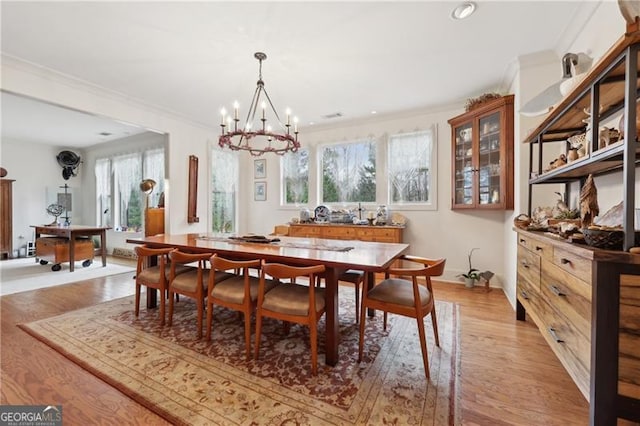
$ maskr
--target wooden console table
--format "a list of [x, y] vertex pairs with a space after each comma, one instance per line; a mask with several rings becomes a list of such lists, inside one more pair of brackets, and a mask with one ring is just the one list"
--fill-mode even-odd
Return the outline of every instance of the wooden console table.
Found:
[[334, 224], [330, 223], [324, 224], [308, 224], [291, 224], [290, 227], [289, 235], [293, 237], [320, 238], [329, 239], [352, 240], [393, 243], [402, 243], [404, 226], [378, 226], [343, 224]]
[[36, 240], [44, 235], [60, 237], [69, 240], [69, 254], [70, 272], [74, 272], [75, 254], [75, 244], [71, 243], [78, 237], [98, 235], [100, 236], [100, 254], [102, 258], [102, 263], [103, 267], [106, 266], [106, 230], [112, 228], [108, 227], [95, 227], [79, 225], [60, 226], [58, 225], [51, 226], [41, 225], [32, 225], [31, 227], [35, 228], [35, 236]]

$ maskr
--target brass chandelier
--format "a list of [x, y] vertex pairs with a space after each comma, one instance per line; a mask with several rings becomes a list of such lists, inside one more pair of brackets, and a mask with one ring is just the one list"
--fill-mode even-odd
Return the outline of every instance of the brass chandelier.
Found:
[[[286, 109], [286, 124], [282, 123], [276, 110], [264, 86], [264, 82], [262, 78], [262, 63], [267, 57], [265, 53], [257, 52], [253, 55], [259, 62], [259, 79], [247, 115], [245, 126], [239, 126], [239, 104], [235, 101], [233, 115], [227, 113], [226, 108], [221, 110], [221, 125], [222, 132], [219, 138], [219, 147], [227, 147], [232, 150], [244, 150], [255, 156], [259, 156], [265, 153], [270, 152], [283, 155], [287, 152], [296, 152], [300, 146], [298, 139], [297, 117], [293, 117], [293, 132], [291, 132], [291, 111]], [[267, 122], [267, 103], [282, 132], [275, 132]], [[261, 105], [261, 119], [257, 129], [253, 129], [257, 108], [259, 104]], [[266, 100], [260, 101], [262, 94]]]

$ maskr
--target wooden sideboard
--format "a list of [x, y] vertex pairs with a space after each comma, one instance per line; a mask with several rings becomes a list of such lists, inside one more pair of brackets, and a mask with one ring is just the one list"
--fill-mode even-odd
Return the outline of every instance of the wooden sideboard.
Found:
[[538, 327], [547, 342], [590, 404], [592, 424], [616, 424], [616, 416], [640, 421], [640, 351], [640, 256], [621, 251], [600, 250], [547, 237], [542, 234], [516, 229], [518, 241], [517, 290], [517, 320], [524, 320], [527, 314]]
[[15, 180], [7, 179], [0, 179], [0, 259], [10, 258], [12, 255], [13, 240], [12, 227], [12, 185]]
[[144, 233], [145, 237], [148, 236], [152, 236], [165, 233], [165, 208], [145, 208], [145, 222]]
[[293, 237], [321, 238], [347, 240], [355, 240], [377, 242], [398, 243], [402, 243], [404, 227], [398, 226], [376, 226], [360, 225], [338, 224], [291, 224], [290, 227], [289, 235]]

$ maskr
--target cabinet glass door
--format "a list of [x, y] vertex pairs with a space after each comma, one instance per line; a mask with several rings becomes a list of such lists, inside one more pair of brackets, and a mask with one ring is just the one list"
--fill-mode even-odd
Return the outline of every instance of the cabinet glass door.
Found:
[[477, 202], [481, 205], [500, 204], [502, 195], [501, 180], [501, 133], [500, 112], [496, 112], [492, 114], [479, 119], [478, 174], [479, 174], [478, 189], [479, 198]]
[[473, 143], [473, 134], [472, 123], [470, 122], [455, 128], [455, 160], [454, 164], [455, 176], [454, 182], [455, 188], [455, 204], [465, 204], [469, 205], [475, 203], [473, 198], [474, 192]]

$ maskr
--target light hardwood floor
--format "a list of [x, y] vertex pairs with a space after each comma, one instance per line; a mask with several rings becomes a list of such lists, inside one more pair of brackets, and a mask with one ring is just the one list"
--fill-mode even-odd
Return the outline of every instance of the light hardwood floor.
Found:
[[[461, 285], [435, 282], [434, 294], [437, 299], [457, 302], [460, 308], [461, 346], [461, 364], [460, 381], [462, 424], [470, 425], [588, 425], [588, 404], [532, 323], [516, 321], [514, 313], [502, 291], [495, 289], [487, 293], [481, 288], [467, 289]], [[1, 404], [62, 404], [65, 424], [130, 424], [153, 425], [167, 424], [164, 420], [18, 328], [17, 324], [24, 323], [133, 294], [132, 273], [1, 297], [1, 357]]]

